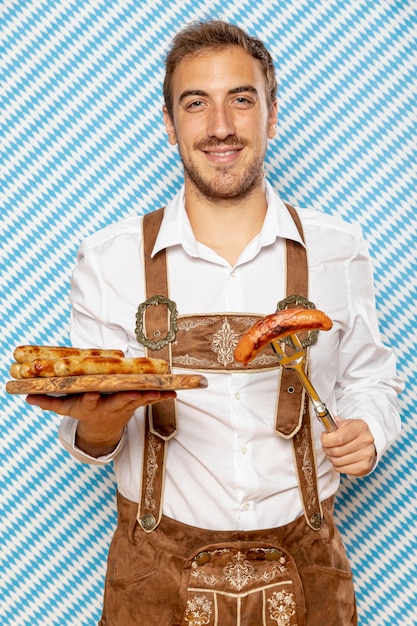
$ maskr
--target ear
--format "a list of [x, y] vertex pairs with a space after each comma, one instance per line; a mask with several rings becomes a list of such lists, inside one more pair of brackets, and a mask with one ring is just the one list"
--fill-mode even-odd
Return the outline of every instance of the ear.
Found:
[[176, 145], [177, 143], [177, 137], [174, 124], [173, 121], [168, 112], [166, 105], [164, 105], [163, 108], [163, 112], [164, 120], [166, 131], [168, 135], [168, 140], [171, 145]]
[[278, 103], [276, 99], [272, 105], [271, 105], [268, 118], [267, 135], [269, 139], [275, 138], [276, 133], [276, 129], [278, 118]]

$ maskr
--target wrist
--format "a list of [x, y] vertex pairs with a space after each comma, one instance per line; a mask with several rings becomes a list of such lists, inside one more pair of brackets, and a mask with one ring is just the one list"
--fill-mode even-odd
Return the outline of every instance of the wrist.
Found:
[[123, 436], [123, 429], [114, 433], [110, 433], [94, 432], [86, 430], [82, 423], [80, 422], [77, 427], [75, 435], [75, 445], [78, 449], [92, 457], [106, 456], [115, 450]]

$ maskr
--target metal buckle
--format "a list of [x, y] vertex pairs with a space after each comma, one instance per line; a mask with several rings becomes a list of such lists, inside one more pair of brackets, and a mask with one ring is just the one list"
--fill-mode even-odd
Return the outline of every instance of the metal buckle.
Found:
[[[136, 316], [136, 328], [135, 328], [137, 340], [149, 349], [152, 350], [159, 350], [166, 346], [174, 340], [177, 327], [178, 309], [177, 311], [176, 303], [165, 296], [161, 295], [155, 295], [140, 304]], [[169, 329], [166, 336], [156, 341], [153, 341], [147, 338], [144, 333], [144, 317], [145, 311], [148, 307], [153, 305], [157, 306], [160, 304], [166, 305], [170, 312]]]
[[[315, 304], [299, 294], [292, 294], [277, 303], [276, 312], [286, 309], [290, 306], [303, 306], [309, 309], [315, 309], [317, 308]], [[316, 343], [318, 338], [319, 330], [315, 329], [309, 331], [307, 337], [300, 339], [302, 347], [305, 348]], [[292, 349], [296, 349], [292, 341], [291, 336], [280, 338], [280, 340]]]

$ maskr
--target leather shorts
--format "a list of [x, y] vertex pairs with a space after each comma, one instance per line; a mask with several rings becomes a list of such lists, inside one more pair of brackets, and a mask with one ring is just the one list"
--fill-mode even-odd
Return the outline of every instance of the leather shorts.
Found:
[[200, 529], [163, 517], [158, 528], [151, 533], [145, 533], [136, 521], [137, 505], [118, 494], [118, 524], [109, 552], [103, 611], [99, 626], [258, 626], [324, 626], [357, 626], [355, 598], [350, 568], [340, 536], [333, 519], [333, 498], [323, 503], [324, 521], [320, 530], [315, 531], [308, 527], [303, 516], [284, 526], [258, 531], [216, 531]]

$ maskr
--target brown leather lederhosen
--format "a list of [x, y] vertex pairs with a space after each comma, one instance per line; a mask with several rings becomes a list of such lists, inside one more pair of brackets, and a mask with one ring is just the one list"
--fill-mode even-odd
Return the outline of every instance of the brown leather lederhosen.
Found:
[[[349, 566], [333, 517], [333, 500], [320, 503], [309, 414], [303, 390], [294, 372], [283, 369], [278, 397], [275, 430], [280, 436], [291, 440], [305, 515], [286, 526], [264, 531], [208, 531], [191, 527], [165, 517], [162, 512], [165, 459], [168, 442], [178, 431], [175, 400], [164, 401], [148, 408], [140, 501], [139, 506], [118, 494], [118, 526], [109, 554], [104, 607], [101, 626], [133, 626], [145, 624], [152, 626], [252, 626], [321, 625], [354, 626], [356, 622], [355, 601]], [[162, 218], [162, 209], [144, 216], [144, 259], [148, 302], [142, 312], [148, 347], [148, 356], [165, 359], [173, 366], [215, 371], [229, 371], [241, 367], [229, 356], [240, 335], [255, 322], [257, 316], [223, 314], [203, 316], [178, 316], [174, 341], [161, 347], [160, 342], [173, 326], [173, 311], [169, 299], [165, 250], [150, 258]], [[307, 301], [307, 263], [305, 247], [287, 239], [287, 294], [297, 294]], [[276, 357], [266, 349], [249, 367], [256, 370], [276, 366]], [[296, 210], [287, 206], [302, 236], [301, 226]], [[157, 294], [158, 304], [152, 299]]]

